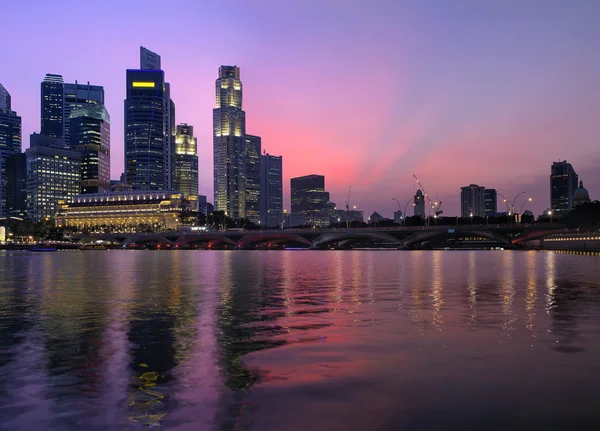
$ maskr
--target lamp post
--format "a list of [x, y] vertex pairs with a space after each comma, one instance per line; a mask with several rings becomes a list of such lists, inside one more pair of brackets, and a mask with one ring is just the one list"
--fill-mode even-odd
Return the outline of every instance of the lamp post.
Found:
[[471, 209], [470, 215], [471, 225], [473, 225], [473, 213]]
[[512, 206], [512, 210], [513, 216], [515, 213], [515, 205], [517, 200], [520, 195], [525, 194], [526, 194], [526, 191], [522, 192], [521, 192], [516, 195], [511, 204]]
[[523, 203], [520, 208], [519, 213], [519, 214], [521, 213], [523, 208], [525, 204], [532, 201], [532, 198], [531, 197], [529, 198], [525, 201]]
[[550, 217], [550, 223], [552, 223], [552, 220], [553, 212], [554, 211], [550, 210], [549, 209], [548, 214]]
[[505, 197], [505, 196], [500, 193], [497, 193], [497, 195], [499, 195], [503, 198], [503, 202], [506, 204], [506, 211], [508, 215], [509, 212], [508, 201]]

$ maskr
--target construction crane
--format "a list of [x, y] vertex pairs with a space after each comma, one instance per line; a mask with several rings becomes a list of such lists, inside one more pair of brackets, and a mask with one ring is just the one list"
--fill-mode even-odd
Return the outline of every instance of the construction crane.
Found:
[[348, 198], [346, 201], [346, 220], [347, 228], [349, 228], [349, 224], [350, 216], [349, 212], [350, 210], [350, 203], [351, 191], [352, 185], [350, 185], [348, 196]]
[[436, 217], [443, 213], [443, 210], [441, 209], [442, 203], [437, 197], [435, 202], [432, 202], [430, 198], [423, 185], [416, 175], [413, 175], [429, 204], [434, 211]]

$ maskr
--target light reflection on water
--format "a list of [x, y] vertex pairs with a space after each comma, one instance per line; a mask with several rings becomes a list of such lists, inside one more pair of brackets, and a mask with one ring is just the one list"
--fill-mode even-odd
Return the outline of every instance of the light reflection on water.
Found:
[[134, 430], [157, 426], [171, 430], [252, 430], [445, 429], [460, 426], [492, 429], [559, 426], [572, 428], [594, 422], [600, 415], [597, 387], [600, 382], [600, 257], [538, 252], [429, 251], [279, 252], [153, 252], [91, 251], [33, 255], [24, 252], [0, 253], [0, 428], [10, 430]]

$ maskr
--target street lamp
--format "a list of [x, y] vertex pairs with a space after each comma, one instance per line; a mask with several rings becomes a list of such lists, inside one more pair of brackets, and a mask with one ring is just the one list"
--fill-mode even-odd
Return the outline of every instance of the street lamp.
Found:
[[550, 217], [550, 223], [552, 223], [552, 220], [553, 212], [554, 211], [550, 210], [549, 209], [548, 214]]
[[532, 200], [531, 196], [530, 198], [529, 198], [525, 201], [523, 203], [520, 208], [519, 213], [519, 214], [522, 213], [523, 208], [524, 206], [527, 202], [531, 202]]
[[471, 226], [473, 223], [473, 214], [471, 210], [470, 214]]

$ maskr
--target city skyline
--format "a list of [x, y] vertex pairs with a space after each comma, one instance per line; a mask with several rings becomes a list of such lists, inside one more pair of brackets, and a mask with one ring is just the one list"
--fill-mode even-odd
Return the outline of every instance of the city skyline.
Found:
[[[600, 176], [596, 171], [598, 131], [594, 118], [600, 107], [597, 97], [599, 85], [593, 78], [600, 69], [600, 61], [592, 55], [599, 30], [592, 25], [599, 6], [591, 2], [581, 2], [576, 10], [552, 1], [543, 10], [526, 4], [492, 2], [485, 5], [466, 2], [366, 6], [355, 2], [341, 9], [338, 2], [319, 3], [319, 15], [311, 14], [316, 4], [309, 2], [289, 9], [271, 2], [268, 11], [240, 4], [232, 18], [237, 24], [229, 37], [238, 42], [225, 56], [220, 49], [204, 43], [218, 27], [217, 6], [200, 7], [190, 2], [184, 22], [200, 20], [203, 28], [187, 39], [179, 28], [165, 36], [136, 30], [138, 25], [124, 19], [137, 3], [122, 5], [107, 1], [107, 8], [98, 15], [112, 14], [114, 26], [105, 32], [90, 27], [88, 35], [104, 43], [91, 52], [76, 48], [90, 43], [90, 39], [73, 40], [66, 23], [79, 15], [74, 7], [57, 18], [58, 29], [54, 36], [59, 43], [71, 44], [80, 54], [72, 59], [41, 52], [28, 58], [40, 33], [17, 26], [26, 5], [18, 5], [7, 12], [7, 31], [23, 42], [17, 52], [8, 46], [0, 48], [0, 54], [12, 67], [0, 71], [0, 81], [11, 95], [13, 108], [22, 119], [24, 149], [32, 132], [39, 132], [39, 84], [47, 73], [61, 74], [66, 82], [88, 82], [105, 87], [107, 110], [112, 113], [111, 138], [112, 177], [116, 179], [123, 170], [123, 108], [125, 69], [135, 67], [140, 44], [162, 56], [162, 69], [167, 71], [177, 109], [176, 122], [193, 124], [198, 138], [200, 193], [212, 197], [212, 116], [215, 74], [221, 65], [237, 64], [243, 72], [248, 129], [261, 135], [263, 148], [272, 154], [284, 155], [284, 208], [289, 209], [289, 178], [315, 173], [325, 175], [332, 202], [343, 202], [351, 184], [353, 204], [368, 214], [376, 211], [389, 218], [398, 207], [391, 197], [407, 202], [417, 190], [411, 175], [417, 174], [431, 194], [443, 200], [445, 214], [460, 213], [460, 188], [466, 184], [484, 184], [509, 197], [525, 189], [533, 199], [531, 208], [536, 214], [549, 207], [549, 165], [563, 159], [573, 165], [595, 199]], [[34, 28], [51, 11], [49, 4], [26, 10]], [[314, 29], [304, 42], [293, 35], [310, 15]], [[568, 41], [562, 40], [558, 28], [568, 33]], [[334, 30], [326, 24], [337, 18]]]

